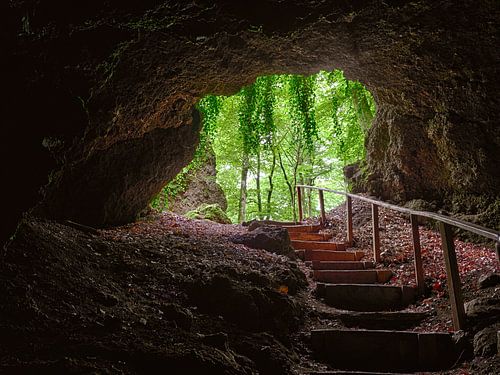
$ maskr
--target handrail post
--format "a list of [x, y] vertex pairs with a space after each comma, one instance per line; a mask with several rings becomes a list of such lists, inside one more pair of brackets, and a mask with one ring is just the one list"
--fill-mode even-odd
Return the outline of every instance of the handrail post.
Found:
[[410, 217], [412, 232], [413, 243], [414, 253], [414, 261], [415, 273], [416, 277], [417, 291], [419, 295], [423, 295], [425, 287], [423, 268], [421, 253], [421, 248], [419, 232], [418, 221], [418, 216], [411, 214]]
[[324, 225], [326, 222], [326, 216], [324, 203], [324, 199], [323, 190], [319, 190], [319, 201], [321, 217], [321, 223]]
[[465, 325], [465, 314], [463, 301], [461, 291], [460, 279], [454, 243], [452, 230], [450, 225], [442, 222], [438, 222], [439, 227], [442, 239], [442, 246], [446, 268], [448, 287], [450, 298], [452, 313], [453, 325], [455, 330], [462, 330]]
[[372, 218], [373, 240], [373, 247], [374, 259], [375, 263], [379, 263], [381, 261], [380, 252], [380, 240], [379, 223], [378, 206], [374, 204], [372, 204]]
[[352, 246], [354, 241], [353, 240], [353, 230], [352, 209], [352, 198], [349, 196], [347, 196], [346, 201], [346, 206], [347, 218], [346, 216], [347, 222], [347, 242], [348, 246]]
[[297, 191], [297, 198], [298, 206], [299, 222], [301, 222], [303, 221], [303, 217], [302, 198], [302, 188], [299, 186], [296, 187]]

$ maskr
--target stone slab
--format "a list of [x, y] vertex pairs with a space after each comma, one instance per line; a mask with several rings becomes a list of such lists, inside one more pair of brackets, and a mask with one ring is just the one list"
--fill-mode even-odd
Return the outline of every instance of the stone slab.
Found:
[[341, 313], [335, 316], [347, 327], [355, 327], [367, 329], [389, 330], [401, 330], [411, 328], [417, 326], [425, 319], [429, 317], [429, 313], [423, 312], [397, 311], [365, 312], [359, 312], [349, 311], [351, 312]]
[[311, 331], [311, 343], [315, 353], [321, 358], [327, 361], [337, 368], [342, 369], [370, 371], [430, 371], [447, 369], [453, 365], [456, 355], [451, 335], [447, 333], [422, 333], [403, 331], [381, 330], [353, 330], [321, 329]]
[[327, 283], [346, 284], [374, 284], [378, 282], [378, 274], [376, 270], [314, 270], [313, 276], [314, 280]]
[[418, 343], [418, 334], [410, 332], [398, 331], [340, 330], [334, 329], [327, 329], [323, 330], [312, 330], [311, 335], [311, 341], [314, 352], [337, 368], [370, 371], [393, 371], [418, 369], [419, 360]]
[[324, 291], [325, 302], [329, 305], [336, 308], [355, 311], [378, 311], [399, 310], [405, 307], [410, 301], [403, 301], [403, 288], [398, 286], [377, 285], [357, 284], [325, 284]]

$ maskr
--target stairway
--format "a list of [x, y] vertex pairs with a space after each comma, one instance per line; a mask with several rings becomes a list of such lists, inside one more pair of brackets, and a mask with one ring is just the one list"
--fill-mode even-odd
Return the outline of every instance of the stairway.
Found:
[[417, 326], [427, 315], [403, 310], [415, 300], [416, 291], [413, 287], [386, 285], [392, 276], [391, 270], [375, 268], [374, 262], [363, 260], [365, 252], [350, 250], [346, 244], [332, 241], [332, 235], [319, 232], [323, 229], [320, 224], [306, 224], [298, 223], [294, 225], [281, 225], [288, 230], [296, 255], [310, 267], [313, 280], [317, 282], [316, 296], [326, 304], [343, 311], [331, 318], [341, 321], [346, 328], [342, 329], [317, 328], [311, 331], [311, 346], [316, 356], [338, 370], [320, 374], [373, 374], [377, 373], [427, 371], [447, 369], [455, 363], [457, 355], [450, 333], [422, 333], [403, 330]]

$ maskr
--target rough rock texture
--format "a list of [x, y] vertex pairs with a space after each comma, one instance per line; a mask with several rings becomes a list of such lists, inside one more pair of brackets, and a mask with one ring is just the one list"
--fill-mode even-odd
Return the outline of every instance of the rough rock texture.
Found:
[[490, 274], [485, 274], [481, 276], [478, 280], [478, 288], [483, 289], [499, 285], [500, 283], [500, 274], [498, 273], [488, 273]]
[[[187, 139], [195, 145], [198, 139], [198, 125], [187, 125], [177, 129], [155, 129], [140, 138], [118, 142], [109, 149], [96, 152], [84, 162], [73, 165], [69, 171], [52, 176], [54, 188], [48, 187], [44, 200], [35, 211], [57, 218], [68, 218], [79, 222], [102, 226], [133, 221], [138, 213], [147, 206], [153, 193], [157, 192], [164, 186], [164, 182], [175, 177], [182, 165], [188, 163], [193, 155], [192, 148], [182, 146]], [[59, 199], [62, 195], [66, 199]]]
[[285, 255], [294, 258], [294, 251], [292, 247], [289, 235], [287, 230], [283, 228], [275, 226], [261, 226], [256, 229], [247, 233], [239, 235], [236, 235], [230, 238], [232, 242], [245, 245], [254, 248], [267, 250], [267, 251], [281, 255]]
[[[260, 75], [275, 73], [314, 73], [321, 69], [343, 69], [349, 79], [358, 79], [372, 91], [379, 109], [367, 140], [367, 164], [364, 184], [371, 193], [397, 202], [417, 198], [442, 201], [457, 211], [468, 213], [477, 221], [499, 225], [500, 197], [498, 110], [499, 105], [498, 2], [489, 0], [444, 1], [420, 0], [297, 1], [261, 0], [250, 3], [230, 1], [143, 1], [129, 5], [117, 0], [70, 3], [60, 0], [19, 0], [9, 2], [2, 11], [3, 71], [7, 76], [4, 80], [2, 155], [6, 166], [8, 206], [4, 208], [3, 240], [12, 231], [22, 212], [41, 201], [39, 215], [81, 220], [83, 224], [106, 225], [129, 221], [169, 178], [187, 162], [196, 143], [192, 121], [193, 104], [206, 93], [231, 94]], [[159, 145], [176, 147], [170, 157], [158, 157], [159, 147], [147, 140], [160, 134], [171, 139], [158, 140]], [[40, 187], [47, 184], [43, 195], [39, 195]]]
[[227, 201], [224, 192], [220, 186], [216, 181], [216, 160], [213, 150], [209, 149], [207, 153], [207, 157], [204, 163], [193, 171], [188, 173], [186, 180], [186, 190], [168, 201], [168, 209], [173, 212], [180, 214], [184, 214], [189, 211], [194, 210], [203, 204], [217, 204], [225, 212], [227, 208]]
[[465, 311], [468, 317], [473, 318], [479, 320], [490, 318], [494, 318], [498, 319], [500, 316], [500, 299], [498, 295], [490, 297], [481, 297], [474, 299], [470, 301], [465, 304]]
[[204, 219], [213, 221], [222, 224], [232, 224], [230, 219], [218, 204], [203, 204], [196, 209], [186, 213], [185, 216], [192, 219]]
[[485, 328], [477, 333], [475, 334], [473, 344], [474, 342], [474, 356], [491, 356], [497, 354], [497, 333], [500, 327], [500, 324]]
[[[198, 232], [192, 228], [186, 232], [178, 232], [177, 219], [154, 223], [144, 221], [134, 230], [122, 228], [92, 234], [50, 221], [34, 220], [28, 216], [22, 222], [17, 236], [0, 256], [0, 374], [217, 374], [294, 374], [291, 368], [299, 365], [296, 346], [291, 341], [296, 338], [309, 310], [305, 297], [289, 280], [303, 275], [294, 264], [283, 257], [229, 243], [223, 232]], [[282, 285], [289, 286], [289, 294], [280, 292]]]

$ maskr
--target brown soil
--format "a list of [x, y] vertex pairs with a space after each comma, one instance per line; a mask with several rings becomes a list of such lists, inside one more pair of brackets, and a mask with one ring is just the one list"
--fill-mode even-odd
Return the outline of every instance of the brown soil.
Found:
[[[327, 370], [327, 366], [315, 361], [308, 346], [309, 329], [327, 326], [340, 327], [340, 322], [330, 317], [336, 311], [323, 305], [314, 296], [314, 283], [303, 276], [309, 272], [303, 263], [292, 261], [285, 257], [231, 243], [227, 237], [247, 230], [241, 226], [216, 224], [206, 221], [192, 221], [170, 213], [149, 217], [138, 223], [91, 234], [59, 223], [26, 217], [18, 231], [16, 238], [3, 252], [0, 267], [0, 373], [98, 373], [123, 374], [154, 373], [158, 371], [213, 374], [303, 374], [313, 370]], [[482, 360], [464, 363], [448, 373], [464, 374], [469, 373], [489, 374], [498, 367], [498, 359]], [[442, 307], [418, 329], [427, 330], [446, 324], [449, 319], [447, 307]], [[427, 309], [446, 304], [446, 293], [429, 290]], [[368, 243], [362, 226], [356, 230], [360, 244]], [[398, 218], [387, 216], [387, 222], [399, 226]], [[340, 209], [332, 213], [332, 222], [336, 223]], [[466, 298], [477, 292], [465, 287]], [[408, 260], [403, 259], [400, 264], [404, 274]], [[472, 275], [466, 282], [475, 285]]]

